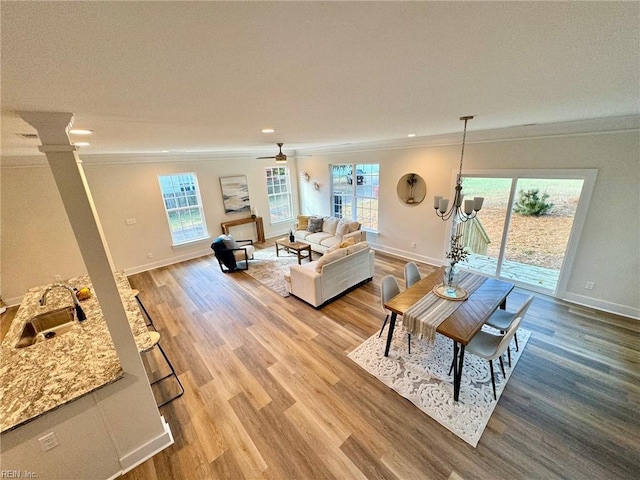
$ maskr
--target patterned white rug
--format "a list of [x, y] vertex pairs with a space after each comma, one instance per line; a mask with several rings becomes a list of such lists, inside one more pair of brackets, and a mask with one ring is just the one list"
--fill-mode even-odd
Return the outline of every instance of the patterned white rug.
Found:
[[[387, 328], [379, 339], [377, 333], [351, 352], [348, 356], [364, 369], [414, 404], [424, 412], [471, 445], [476, 447], [497, 403], [494, 399], [488, 362], [466, 352], [465, 357], [459, 401], [453, 402], [453, 375], [448, 374], [451, 364], [453, 353], [453, 341], [437, 333], [435, 343], [431, 344], [412, 335], [411, 354], [408, 354], [406, 331], [399, 322], [395, 330], [389, 357], [384, 357]], [[530, 332], [521, 328], [518, 332], [519, 351], [515, 352], [515, 343], [511, 344], [511, 369], [505, 354], [504, 358], [506, 381], [503, 377], [498, 360], [494, 360], [494, 368], [498, 400], [522, 353], [530, 336]]]
[[248, 274], [284, 297], [288, 297], [289, 293], [287, 290], [284, 276], [289, 270], [290, 265], [297, 264], [297, 255], [288, 253], [280, 251], [280, 257], [276, 257], [275, 251], [275, 247], [272, 247], [264, 249], [257, 250], [254, 254], [254, 259], [249, 261], [249, 269], [244, 272]]

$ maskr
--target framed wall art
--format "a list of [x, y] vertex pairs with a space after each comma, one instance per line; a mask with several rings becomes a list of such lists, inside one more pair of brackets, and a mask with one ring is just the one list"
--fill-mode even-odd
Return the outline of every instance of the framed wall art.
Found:
[[236, 176], [220, 177], [220, 181], [225, 211], [226, 214], [245, 213], [243, 212], [250, 213], [250, 203], [247, 180], [247, 176], [242, 175]]

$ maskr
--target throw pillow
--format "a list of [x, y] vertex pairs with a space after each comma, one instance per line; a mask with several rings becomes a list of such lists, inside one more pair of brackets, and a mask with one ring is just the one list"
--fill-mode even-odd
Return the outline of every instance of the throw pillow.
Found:
[[360, 230], [361, 225], [359, 222], [355, 221], [349, 223], [349, 233], [354, 232]]
[[221, 238], [226, 248], [229, 249], [241, 248], [240, 246], [231, 235], [222, 235], [218, 238]]
[[331, 235], [335, 235], [337, 226], [339, 222], [339, 219], [334, 217], [324, 217], [322, 231]]
[[349, 223], [347, 222], [342, 222], [340, 223], [339, 223], [336, 229], [335, 235], [338, 240], [342, 241], [343, 236], [348, 233], [349, 233]]
[[309, 216], [302, 215], [298, 215], [297, 218], [297, 229], [300, 230], [306, 230], [308, 226]]
[[348, 239], [344, 241], [339, 244], [339, 248], [345, 248], [355, 244], [355, 239], [353, 238], [348, 238]]
[[317, 233], [322, 231], [323, 218], [321, 217], [310, 217], [308, 223], [307, 231], [311, 233]]

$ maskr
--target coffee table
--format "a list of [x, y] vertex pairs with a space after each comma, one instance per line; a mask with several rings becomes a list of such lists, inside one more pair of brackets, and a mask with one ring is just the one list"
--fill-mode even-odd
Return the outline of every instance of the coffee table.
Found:
[[[279, 256], [280, 249], [282, 249], [289, 253], [291, 251], [295, 252], [297, 256], [298, 264], [301, 264], [302, 259], [306, 258], [310, 261], [312, 261], [312, 253], [310, 245], [306, 243], [295, 241], [290, 243], [289, 238], [285, 237], [280, 239], [276, 240], [275, 244], [276, 248], [276, 254], [278, 258]], [[301, 255], [305, 251], [308, 253], [305, 255]]]

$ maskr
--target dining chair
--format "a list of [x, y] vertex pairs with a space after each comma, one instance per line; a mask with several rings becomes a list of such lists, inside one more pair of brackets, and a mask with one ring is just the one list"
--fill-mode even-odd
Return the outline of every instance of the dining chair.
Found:
[[[380, 337], [389, 319], [391, 312], [384, 307], [385, 303], [400, 293], [400, 289], [396, 278], [392, 275], [386, 275], [381, 280], [380, 286], [381, 292], [381, 308], [386, 314], [384, 321], [379, 334]], [[411, 354], [411, 334], [408, 332], [408, 353]]]
[[[485, 324], [499, 330], [503, 333], [508, 329], [511, 324], [516, 318], [520, 317], [524, 318], [526, 312], [534, 299], [532, 294], [515, 313], [499, 309], [494, 312], [486, 322]], [[517, 352], [519, 350], [517, 335], [514, 335], [514, 338]], [[510, 364], [510, 351], [509, 353], [509, 366]]]
[[412, 262], [406, 263], [404, 268], [405, 284], [406, 288], [408, 288], [417, 282], [421, 280], [421, 276], [416, 263]]
[[469, 342], [466, 346], [466, 352], [472, 354], [489, 361], [491, 377], [494, 399], [497, 400], [494, 371], [493, 366], [493, 360], [499, 358], [503, 376], [506, 380], [502, 356], [508, 348], [511, 341], [522, 321], [522, 317], [517, 317], [509, 326], [504, 335], [496, 335], [483, 330], [478, 331]]

